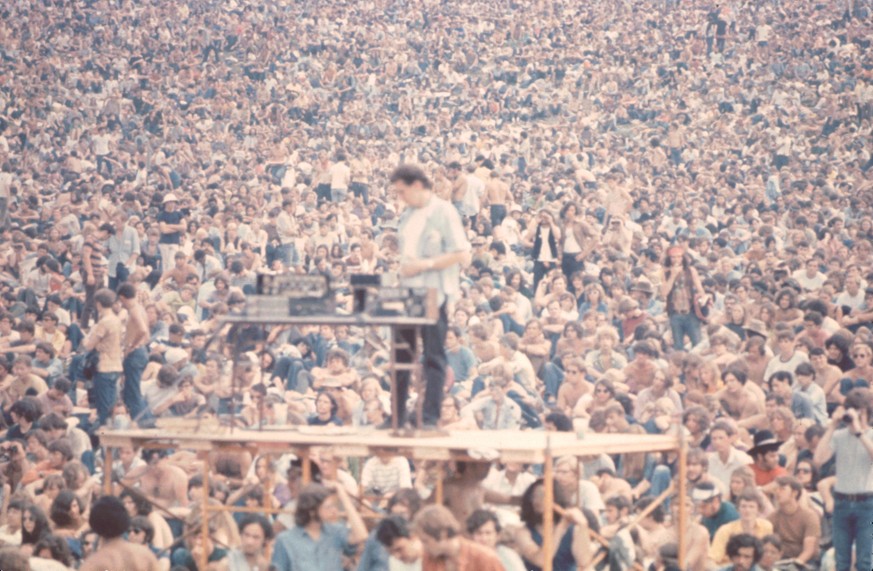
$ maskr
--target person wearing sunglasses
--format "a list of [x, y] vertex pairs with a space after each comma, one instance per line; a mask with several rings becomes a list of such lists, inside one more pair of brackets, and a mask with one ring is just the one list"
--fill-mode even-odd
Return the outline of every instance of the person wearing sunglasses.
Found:
[[152, 524], [146, 516], [136, 516], [131, 519], [130, 528], [127, 534], [127, 540], [131, 543], [147, 547], [158, 559], [159, 566], [162, 571], [168, 571], [170, 568], [170, 560], [167, 552], [162, 552], [162, 550], [154, 546], [155, 529]]
[[131, 520], [120, 500], [113, 496], [104, 496], [96, 501], [92, 506], [89, 518], [91, 529], [100, 537], [99, 548], [80, 566], [80, 571], [103, 571], [107, 569], [125, 569], [129, 571], [163, 571], [154, 555], [147, 547], [125, 540], [124, 535], [131, 527]]

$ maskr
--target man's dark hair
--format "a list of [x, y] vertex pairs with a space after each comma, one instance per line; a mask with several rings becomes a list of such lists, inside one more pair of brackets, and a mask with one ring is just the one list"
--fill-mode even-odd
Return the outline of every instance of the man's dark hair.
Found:
[[609, 498], [604, 502], [606, 506], [610, 506], [614, 507], [621, 513], [622, 510], [629, 510], [631, 506], [630, 502], [625, 496], [617, 495]]
[[572, 421], [568, 416], [561, 412], [550, 412], [545, 418], [545, 422], [553, 424], [558, 432], [573, 432], [573, 425]]
[[771, 392], [773, 389], [773, 384], [774, 380], [782, 381], [792, 385], [794, 380], [792, 373], [785, 371], [777, 371], [771, 375], [767, 381], [768, 386]]
[[49, 550], [51, 554], [51, 559], [59, 562], [68, 567], [72, 567], [73, 563], [73, 556], [66, 540], [58, 535], [49, 534], [42, 537], [36, 544], [33, 549], [34, 556], [38, 556], [41, 551], [45, 549]]
[[146, 516], [138, 515], [131, 519], [130, 528], [132, 530], [137, 529], [142, 530], [145, 534], [145, 544], [151, 544], [154, 538], [155, 530], [152, 524]]
[[[655, 523], [663, 523], [665, 520], [665, 514], [663, 506], [664, 505], [658, 504], [650, 511], [649, 515]], [[655, 498], [651, 497], [643, 497], [634, 504], [634, 509], [637, 514], [645, 510], [653, 503]]]
[[10, 414], [13, 413], [23, 418], [28, 422], [32, 423], [37, 421], [41, 417], [42, 409], [38, 401], [33, 397], [26, 397], [13, 403], [9, 410]]
[[64, 419], [57, 413], [51, 413], [41, 418], [38, 426], [43, 430], [49, 431], [62, 429], [66, 430], [68, 426]]
[[803, 319], [806, 323], [807, 321], [819, 326], [822, 324], [823, 320], [822, 314], [816, 311], [809, 311], [804, 315]]
[[400, 504], [404, 505], [409, 509], [410, 517], [414, 517], [417, 512], [421, 509], [422, 503], [420, 494], [415, 490], [411, 488], [401, 488], [394, 493], [388, 502], [387, 507], [389, 514], [394, 506]]
[[467, 532], [470, 534], [474, 533], [490, 521], [494, 523], [495, 530], [499, 533], [501, 531], [501, 527], [498, 518], [492, 511], [483, 509], [478, 509], [471, 514], [466, 521]]
[[314, 521], [318, 521], [317, 511], [327, 498], [331, 496], [334, 492], [328, 488], [320, 484], [311, 483], [303, 487], [300, 493], [295, 513], [295, 524], [299, 527], [304, 527]]
[[126, 299], [134, 299], [136, 296], [136, 287], [132, 283], [128, 282], [124, 282], [118, 287], [117, 292], [118, 297]]
[[57, 452], [63, 456], [65, 462], [70, 461], [73, 457], [73, 450], [69, 441], [65, 438], [59, 438], [49, 444], [47, 448], [50, 453]]
[[71, 507], [74, 502], [78, 504], [80, 514], [84, 512], [84, 507], [82, 502], [72, 490], [61, 490], [57, 496], [52, 502], [50, 510], [50, 517], [56, 526], [61, 527], [65, 527], [70, 525], [74, 522], [70, 514]]
[[815, 378], [816, 374], [815, 370], [810, 363], [806, 362], [802, 362], [796, 367], [795, 371], [795, 375], [809, 376]]
[[53, 384], [52, 388], [64, 394], [69, 393], [72, 386], [70, 379], [64, 376], [61, 376], [56, 378]]
[[125, 509], [120, 499], [113, 496], [103, 496], [92, 505], [89, 520], [90, 527], [102, 538], [111, 539], [122, 536], [128, 530], [130, 523], [130, 518]]
[[56, 353], [54, 347], [50, 343], [46, 342], [40, 342], [36, 345], [35, 349], [43, 352], [48, 355], [50, 359], [54, 358]]
[[95, 303], [99, 306], [105, 308], [111, 308], [116, 300], [116, 294], [111, 290], [107, 288], [102, 288], [95, 293], [94, 298]]
[[414, 165], [404, 164], [393, 171], [389, 179], [392, 184], [400, 181], [407, 185], [411, 185], [417, 182], [421, 184], [425, 189], [429, 189], [433, 186], [425, 172], [419, 167]]
[[256, 525], [260, 526], [264, 534], [265, 541], [271, 540], [273, 536], [273, 528], [267, 518], [260, 514], [248, 514], [243, 517], [239, 523], [238, 528], [241, 534], [248, 525]]
[[739, 533], [731, 537], [727, 543], [726, 552], [728, 557], [732, 558], [738, 555], [740, 549], [747, 548], [753, 548], [754, 552], [754, 556], [753, 563], [757, 563], [761, 558], [763, 551], [761, 541], [753, 535], [746, 533]]
[[375, 531], [375, 537], [386, 548], [390, 549], [396, 539], [401, 538], [411, 538], [410, 523], [400, 516], [389, 516], [380, 522]]
[[859, 411], [866, 410], [868, 414], [868, 423], [873, 416], [873, 391], [867, 388], [854, 388], [846, 396], [844, 403], [845, 408], [851, 408]]

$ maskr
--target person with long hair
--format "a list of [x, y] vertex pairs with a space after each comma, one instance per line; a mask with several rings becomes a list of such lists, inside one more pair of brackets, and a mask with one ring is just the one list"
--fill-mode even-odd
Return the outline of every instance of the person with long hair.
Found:
[[83, 512], [83, 504], [73, 491], [69, 490], [62, 490], [53, 501], [50, 510], [50, 517], [54, 527], [54, 534], [65, 537], [77, 538], [87, 524], [87, 518]]
[[[555, 484], [554, 504], [557, 508], [553, 516], [555, 524], [553, 536], [557, 542], [557, 548], [552, 557], [552, 570], [557, 571], [573, 571], [579, 568], [587, 568], [591, 561], [592, 551], [588, 530], [591, 525], [596, 526], [596, 521], [591, 521], [579, 508], [569, 507], [561, 487]], [[543, 552], [543, 516], [545, 509], [545, 492], [543, 479], [539, 479], [528, 487], [521, 499], [521, 520], [524, 525], [516, 531], [514, 538], [516, 547], [523, 559], [527, 569], [531, 571], [540, 571], [548, 555]]]
[[[367, 530], [354, 504], [342, 486], [335, 485], [331, 488], [318, 484], [309, 484], [302, 488], [298, 497], [294, 518], [295, 526], [279, 534], [276, 538], [271, 562], [277, 571], [289, 571], [299, 569], [315, 570], [320, 569], [343, 569], [342, 558], [348, 547], [356, 545], [367, 539]], [[339, 522], [339, 502], [346, 512], [348, 525]]]
[[666, 253], [665, 265], [665, 280], [662, 286], [662, 293], [667, 303], [667, 312], [670, 324], [674, 349], [681, 351], [685, 349], [685, 338], [688, 337], [692, 347], [697, 346], [701, 340], [701, 327], [703, 323], [697, 313], [700, 302], [700, 297], [704, 295], [704, 290], [697, 270], [691, 266], [690, 259], [682, 247], [677, 245], [669, 248]]
[[45, 512], [35, 505], [29, 505], [24, 508], [22, 512], [21, 547], [22, 553], [31, 555], [36, 544], [40, 540], [51, 533], [51, 526]]

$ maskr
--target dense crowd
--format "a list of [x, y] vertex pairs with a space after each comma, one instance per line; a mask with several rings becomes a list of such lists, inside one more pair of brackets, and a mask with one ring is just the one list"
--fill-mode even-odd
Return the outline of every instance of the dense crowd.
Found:
[[[196, 569], [205, 555], [211, 570], [292, 570], [538, 569], [552, 556], [555, 569], [678, 569], [676, 511], [684, 500], [695, 518], [686, 531], [689, 570], [871, 569], [873, 509], [873, 215], [873, 97], [870, 2], [631, 0], [581, 2], [388, 0], [284, 2], [17, 0], [0, 5], [0, 394], [3, 569]], [[404, 253], [397, 230], [402, 208], [387, 179], [401, 163], [422, 164], [437, 196], [455, 204], [473, 251], [451, 311], [445, 346], [450, 368], [439, 424], [444, 430], [546, 430], [629, 435], [686, 433], [690, 495], [649, 506], [679, 475], [676, 455], [652, 453], [558, 459], [555, 463], [557, 548], [543, 553], [543, 466], [455, 462], [444, 468], [384, 452], [367, 459], [345, 458], [326, 448], [314, 454], [314, 483], [303, 485], [301, 458], [230, 452], [211, 456], [209, 501], [241, 509], [210, 522], [211, 541], [198, 535], [204, 491], [202, 466], [193, 452], [120, 449], [111, 466], [104, 463], [99, 428], [153, 427], [176, 419], [229, 421], [240, 427], [299, 425], [383, 428], [391, 425], [386, 331], [339, 327], [250, 328], [229, 339], [223, 317], [244, 312], [261, 272], [328, 275], [341, 311], [351, 307], [350, 274], [396, 273]], [[444, 478], [446, 507], [432, 505], [436, 478]], [[276, 517], [245, 512], [260, 506], [284, 508]], [[113, 496], [104, 496], [103, 477], [113, 480]]]

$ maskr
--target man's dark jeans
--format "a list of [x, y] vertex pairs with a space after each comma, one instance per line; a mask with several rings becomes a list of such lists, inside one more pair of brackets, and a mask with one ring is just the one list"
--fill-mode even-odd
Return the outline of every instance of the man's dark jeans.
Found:
[[[448, 362], [445, 350], [445, 340], [448, 327], [447, 307], [444, 303], [440, 308], [437, 324], [422, 328], [423, 373], [426, 385], [421, 419], [416, 419], [419, 426], [435, 426], [440, 418], [440, 410], [443, 397]], [[406, 402], [408, 398], [411, 371], [397, 371], [396, 395], [398, 406], [398, 426], [403, 426], [406, 420]], [[415, 328], [397, 330], [398, 343], [407, 343], [411, 347], [415, 347], [418, 341], [415, 334]], [[398, 351], [397, 364], [408, 364], [412, 362], [413, 351]]]

